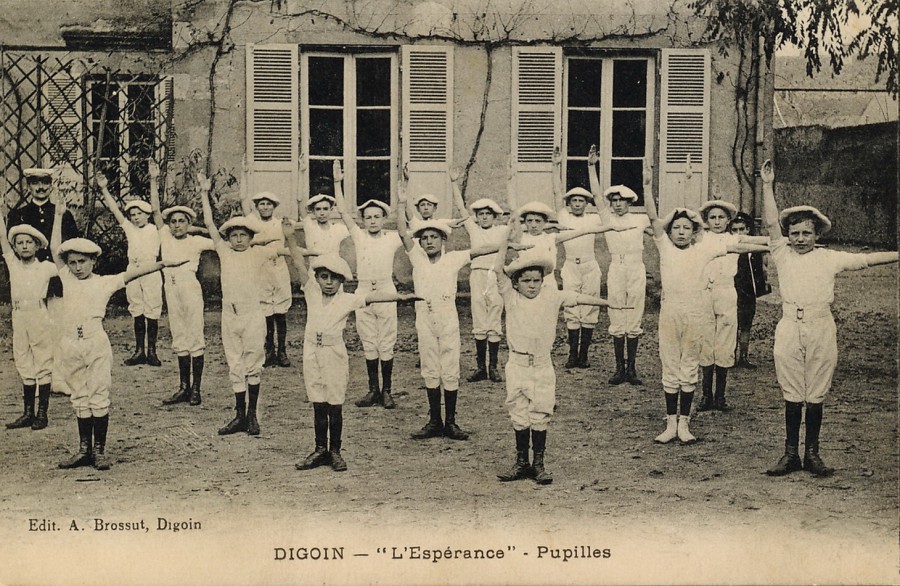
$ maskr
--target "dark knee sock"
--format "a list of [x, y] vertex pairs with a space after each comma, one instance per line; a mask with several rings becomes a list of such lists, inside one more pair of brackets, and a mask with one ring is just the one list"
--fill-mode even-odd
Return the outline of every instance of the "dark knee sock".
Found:
[[248, 385], [248, 389], [249, 403], [248, 407], [249, 411], [254, 412], [256, 411], [259, 396], [260, 392], [260, 387], [259, 383]]
[[488, 348], [489, 364], [490, 368], [497, 368], [499, 365], [499, 354], [500, 342], [498, 341], [494, 342], [489, 340], [488, 344]]
[[315, 447], [320, 448], [327, 449], [328, 426], [329, 406], [327, 403], [313, 403], [314, 415]]
[[147, 318], [146, 321], [147, 349], [155, 353], [158, 336], [158, 320]]
[[448, 391], [444, 390], [445, 416], [445, 423], [455, 423], [455, 418], [457, 406], [458, 391]]
[[330, 450], [334, 452], [340, 452], [342, 443], [342, 405], [328, 405], [329, 420]]
[[135, 351], [142, 351], [145, 346], [146, 323], [144, 315], [133, 317], [135, 340]]
[[381, 366], [382, 380], [382, 391], [389, 391], [392, 387], [392, 376], [393, 358], [388, 360], [383, 360], [380, 362]]
[[799, 447], [799, 437], [802, 418], [802, 403], [796, 402], [785, 401], [785, 417], [786, 439], [786, 444], [795, 447]]
[[694, 395], [694, 392], [688, 392], [680, 391], [680, 416], [689, 416]]
[[267, 350], [274, 348], [275, 323], [275, 319], [274, 315], [269, 315], [271, 316], [266, 316], [266, 331], [265, 346]]
[[235, 403], [235, 408], [238, 413], [243, 416], [246, 412], [246, 392], [234, 393]]
[[275, 327], [277, 335], [277, 348], [279, 352], [284, 352], [286, 347], [286, 314], [282, 313], [273, 315]]
[[478, 369], [485, 370], [486, 368], [487, 346], [487, 340], [481, 339], [475, 339], [476, 353], [476, 364]]
[[678, 393], [671, 393], [665, 392], [664, 394], [666, 406], [666, 415], [673, 415], [677, 414], [678, 398]]
[[819, 438], [823, 415], [823, 404], [819, 403], [815, 404], [807, 403], [806, 408], [806, 433], [805, 442], [806, 446], [815, 445], [819, 444]]

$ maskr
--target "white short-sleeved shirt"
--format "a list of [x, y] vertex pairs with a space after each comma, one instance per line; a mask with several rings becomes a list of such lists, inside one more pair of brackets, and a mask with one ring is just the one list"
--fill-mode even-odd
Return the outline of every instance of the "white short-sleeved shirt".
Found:
[[798, 254], [789, 246], [788, 239], [782, 237], [770, 243], [771, 255], [777, 271], [780, 293], [784, 302], [794, 304], [801, 307], [817, 304], [831, 304], [834, 299], [834, 282], [836, 274], [846, 270], [857, 270], [867, 267], [868, 263], [865, 255], [818, 248], [804, 254]]
[[[469, 235], [471, 249], [477, 249], [485, 247], [497, 246], [501, 246], [506, 238], [508, 227], [500, 225], [495, 225], [485, 229], [479, 226], [471, 216], [462, 223]], [[488, 255], [480, 256], [471, 260], [471, 269], [490, 269], [495, 265], [498, 253], [494, 253]]]
[[159, 256], [160, 250], [160, 232], [154, 223], [149, 223], [142, 228], [139, 228], [130, 222], [126, 222], [122, 227], [127, 239], [128, 258], [131, 263], [138, 262], [142, 263], [155, 262]]
[[535, 258], [546, 259], [548, 258], [553, 260], [553, 271], [556, 267], [557, 251], [556, 235], [552, 233], [543, 233], [536, 236], [530, 234], [526, 232], [522, 234], [521, 241], [521, 245], [533, 245], [533, 248], [519, 251], [519, 258]]
[[696, 302], [700, 293], [707, 288], [707, 282], [704, 278], [704, 271], [707, 264], [715, 258], [727, 254], [726, 244], [722, 242], [706, 244], [693, 244], [684, 249], [680, 249], [673, 244], [666, 233], [653, 238], [659, 251], [662, 289], [664, 300], [675, 300]]
[[560, 307], [566, 304], [574, 305], [577, 301], [578, 294], [572, 291], [558, 290], [553, 287], [544, 286], [535, 299], [529, 299], [515, 290], [508, 276], [501, 272], [498, 276], [499, 291], [504, 301], [506, 313], [507, 339], [510, 350], [517, 352], [539, 356], [549, 356], [555, 339]]
[[[721, 286], [734, 287], [734, 278], [737, 271], [737, 262], [740, 255], [734, 254], [728, 254], [716, 258], [709, 262], [705, 270], [705, 277], [708, 283], [714, 286]], [[740, 236], [735, 234], [706, 232], [703, 236], [703, 241], [698, 245], [705, 246], [717, 246], [721, 243], [730, 244], [737, 244], [740, 240]]]
[[604, 233], [608, 249], [611, 255], [643, 254], [644, 245], [644, 231], [651, 226], [649, 219], [646, 215], [628, 212], [620, 216], [612, 212], [607, 208], [603, 208], [600, 213], [601, 219], [605, 226], [628, 228], [635, 228], [619, 232], [610, 230]]
[[366, 304], [366, 295], [346, 293], [342, 288], [330, 299], [326, 299], [312, 274], [302, 288], [307, 306], [307, 321], [304, 336], [305, 341], [314, 343], [318, 335], [328, 338], [342, 337], [348, 316], [355, 311], [364, 308]]
[[220, 260], [221, 274], [221, 285], [223, 302], [232, 303], [260, 303], [262, 298], [259, 275], [264, 264], [271, 261], [277, 253], [265, 246], [253, 246], [242, 252], [234, 251], [225, 240], [220, 240], [215, 247]]
[[177, 261], [188, 260], [186, 264], [176, 267], [169, 267], [164, 269], [165, 275], [193, 277], [197, 270], [199, 264], [200, 256], [203, 251], [211, 251], [215, 249], [213, 241], [209, 238], [193, 235], [188, 235], [180, 239], [174, 239], [168, 226], [164, 226], [159, 231], [162, 259], [169, 261]]
[[471, 261], [470, 251], [459, 251], [443, 252], [437, 262], [431, 262], [421, 246], [415, 245], [408, 253], [412, 267], [412, 275], [416, 294], [421, 297], [427, 302], [440, 302], [455, 301], [457, 290], [458, 274], [462, 267]]
[[249, 217], [253, 218], [259, 231], [254, 235], [254, 239], [261, 242], [267, 242], [272, 241], [266, 246], [285, 247], [285, 242], [281, 219], [274, 216], [267, 220], [262, 219], [257, 211], [254, 211]]
[[80, 280], [71, 273], [68, 267], [64, 266], [58, 270], [63, 286], [64, 311], [62, 315], [63, 322], [67, 330], [76, 327], [82, 326], [86, 328], [95, 327], [102, 327], [102, 321], [105, 316], [108, 303], [110, 298], [116, 291], [125, 287], [124, 275], [120, 273], [115, 275], [103, 276], [94, 274], [87, 278]]
[[343, 223], [329, 223], [323, 228], [321, 224], [308, 215], [302, 222], [303, 228], [305, 235], [305, 245], [308, 250], [316, 252], [320, 254], [340, 254], [341, 243], [351, 235]]
[[[595, 234], [586, 234], [563, 242], [567, 258], [595, 258]], [[558, 212], [558, 221], [559, 225], [573, 230], [579, 230], [596, 227], [599, 223], [600, 219], [597, 215], [584, 213], [582, 216], [576, 216], [566, 209]]]
[[46, 297], [49, 280], [53, 277], [58, 275], [58, 270], [54, 263], [47, 261], [39, 261], [35, 259], [27, 263], [23, 262], [13, 253], [7, 253], [2, 256], [6, 262], [10, 278], [11, 301], [26, 301], [39, 300]]
[[355, 226], [349, 232], [355, 244], [358, 279], [364, 281], [372, 281], [390, 279], [393, 274], [394, 257], [396, 252], [403, 244], [397, 232], [383, 230], [377, 235], [373, 236], [369, 232]]

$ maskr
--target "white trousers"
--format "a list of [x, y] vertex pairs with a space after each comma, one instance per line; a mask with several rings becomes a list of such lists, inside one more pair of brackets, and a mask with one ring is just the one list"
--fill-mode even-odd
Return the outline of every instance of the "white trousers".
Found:
[[[132, 317], [143, 316], [150, 319], [159, 320], [162, 310], [162, 278], [160, 272], [155, 272], [130, 281], [125, 287], [129, 313]], [[133, 264], [129, 265], [129, 269], [134, 268]]]
[[14, 301], [14, 308], [12, 312], [13, 356], [17, 371], [24, 384], [29, 385], [50, 383], [53, 364], [54, 334], [52, 324], [46, 306], [39, 305], [25, 309], [16, 309]]
[[[397, 337], [397, 303], [374, 303], [356, 311], [356, 328], [363, 347], [366, 361], [378, 359], [385, 361], [393, 358]], [[366, 281], [360, 280], [356, 293], [367, 294], [376, 291], [384, 291], [396, 294], [396, 288], [391, 278], [377, 281]]]
[[703, 309], [692, 302], [671, 303], [663, 300], [659, 320], [659, 352], [662, 369], [662, 385], [667, 392], [693, 392], [698, 380], [699, 357], [704, 325]]
[[178, 276], [177, 278], [167, 277], [165, 289], [173, 351], [180, 356], [198, 356], [203, 354], [205, 349], [204, 324], [204, 305], [201, 286], [195, 277]]
[[60, 374], [71, 390], [71, 402], [78, 418], [92, 417], [101, 417], [108, 414], [110, 402], [112, 351], [107, 334], [100, 329], [82, 338], [66, 335], [61, 337], [60, 348]]
[[266, 329], [265, 319], [259, 303], [236, 305], [223, 301], [222, 318], [222, 342], [229, 369], [229, 378], [234, 393], [246, 392], [248, 384], [259, 384], [261, 371], [265, 356], [264, 344]]
[[445, 391], [455, 391], [459, 389], [460, 364], [460, 335], [457, 311], [453, 303], [440, 303], [429, 308], [425, 302], [416, 302], [416, 326], [418, 341], [418, 350], [421, 366], [421, 373], [427, 388], [437, 388], [442, 386]]
[[549, 356], [533, 360], [528, 357], [510, 352], [505, 369], [507, 394], [505, 403], [511, 418], [515, 430], [532, 429], [536, 431], [545, 431], [550, 421], [555, 403], [555, 392], [556, 378], [554, 369]]
[[734, 366], [734, 355], [737, 339], [737, 294], [734, 287], [714, 287], [705, 294], [707, 313], [700, 358], [700, 366], [706, 366], [715, 365], [728, 368]]
[[292, 303], [292, 294], [289, 270], [283, 258], [279, 257], [269, 263], [265, 270], [261, 272], [261, 283], [263, 311], [265, 316], [287, 313]]
[[503, 302], [499, 292], [496, 274], [491, 271], [483, 269], [473, 269], [470, 274], [470, 284], [471, 306], [473, 326], [472, 333], [476, 339], [487, 339], [492, 342], [499, 342], [502, 334], [502, 320]]
[[814, 316], [799, 320], [782, 317], [775, 330], [774, 355], [776, 375], [785, 400], [793, 402], [822, 403], [830, 389], [838, 355], [835, 323], [829, 312], [827, 315]]
[[[596, 260], [590, 259], [579, 263], [567, 259], [561, 270], [561, 275], [563, 283], [563, 289], [585, 295], [600, 296], [602, 272]], [[599, 320], [599, 307], [593, 306], [579, 305], [564, 308], [564, 316], [568, 330], [582, 327], [594, 328]]]
[[631, 308], [629, 309], [609, 309], [609, 334], [616, 337], [626, 336], [630, 338], [637, 338], [643, 333], [642, 322], [645, 307], [646, 291], [646, 271], [644, 263], [628, 263], [614, 262], [609, 265], [607, 286], [608, 290], [608, 300], [610, 304]]

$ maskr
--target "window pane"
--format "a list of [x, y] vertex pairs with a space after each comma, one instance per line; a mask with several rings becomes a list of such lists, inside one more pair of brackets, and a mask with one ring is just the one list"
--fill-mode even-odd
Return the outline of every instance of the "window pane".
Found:
[[598, 144], [600, 140], [600, 111], [570, 111], [568, 113], [568, 121], [566, 153], [570, 156], [581, 156], [586, 157], [592, 144]]
[[360, 204], [370, 199], [375, 199], [389, 204], [391, 192], [390, 167], [390, 161], [384, 160], [363, 160], [357, 162], [357, 203]]
[[391, 139], [391, 110], [357, 110], [357, 155], [362, 156], [389, 156]]
[[627, 111], [613, 111], [613, 141], [612, 156], [629, 157], [644, 157], [644, 152], [646, 137], [645, 123], [646, 115], [645, 111]]
[[600, 60], [568, 59], [568, 105], [576, 107], [600, 107], [601, 64]]
[[590, 190], [587, 165], [586, 160], [568, 160], [566, 164], [566, 181], [565, 192], [575, 187], [581, 187]]
[[333, 165], [333, 160], [322, 160], [310, 159], [308, 166], [309, 192], [310, 196], [318, 194], [334, 195], [332, 167]]
[[129, 164], [129, 170], [130, 192], [133, 195], [149, 195], [148, 164], [146, 158], [142, 160], [131, 160]]
[[343, 75], [344, 59], [335, 57], [309, 57], [308, 62], [308, 79], [309, 103], [313, 105], [343, 105], [343, 88], [344, 82]]
[[310, 108], [309, 112], [310, 130], [310, 141], [309, 154], [319, 156], [328, 156], [339, 157], [343, 156], [343, 110], [326, 110]]
[[[119, 142], [117, 134], [117, 126], [108, 120], [103, 126], [103, 142], [100, 149], [100, 156], [103, 158], [119, 158]], [[101, 129], [101, 124], [95, 121], [92, 125], [92, 129], [95, 148], [100, 137]]]
[[152, 156], [155, 144], [155, 138], [153, 130], [148, 123], [131, 123], [128, 125], [129, 133], [129, 152], [133, 158], [146, 158]]
[[642, 60], [623, 60], [614, 62], [613, 73], [613, 107], [646, 107], [647, 97], [647, 62]]
[[624, 185], [629, 187], [637, 193], [639, 198], [636, 204], [640, 206], [644, 205], [643, 190], [643, 160], [614, 160], [611, 161], [611, 170], [610, 185]]
[[149, 120], [152, 118], [153, 104], [153, 86], [142, 84], [134, 84], [127, 87], [128, 97], [127, 105], [128, 111], [128, 116], [133, 120]]
[[356, 62], [356, 71], [357, 79], [356, 86], [358, 106], [391, 106], [391, 58], [358, 58]]
[[105, 115], [106, 120], [119, 119], [118, 93], [119, 89], [117, 84], [104, 84], [98, 83], [91, 86], [91, 115], [95, 120], [99, 120]]

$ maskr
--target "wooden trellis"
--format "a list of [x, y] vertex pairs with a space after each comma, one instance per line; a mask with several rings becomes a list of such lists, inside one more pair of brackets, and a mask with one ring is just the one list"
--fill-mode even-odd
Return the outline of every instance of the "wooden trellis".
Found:
[[114, 232], [115, 223], [95, 196], [92, 189], [94, 168], [104, 172], [110, 180], [110, 190], [121, 204], [129, 199], [148, 199], [147, 161], [152, 157], [163, 166], [174, 157], [173, 100], [171, 78], [149, 73], [112, 70], [85, 58], [74, 58], [67, 54], [58, 54], [0, 51], [0, 182], [9, 208], [19, 207], [27, 200], [28, 194], [22, 171], [30, 167], [54, 167], [60, 169], [59, 190], [71, 205], [81, 211], [76, 214], [82, 232], [108, 250], [121, 249], [121, 232]]

